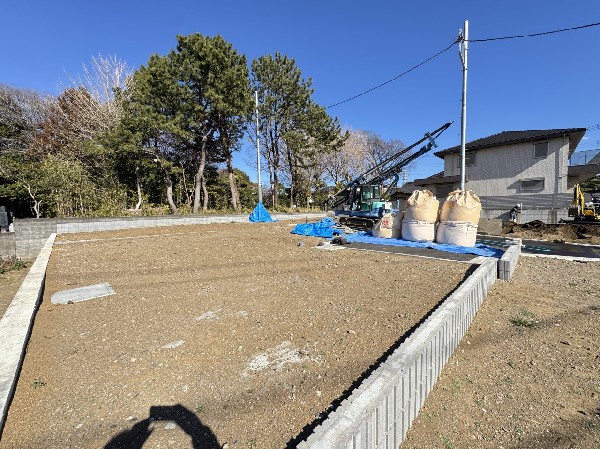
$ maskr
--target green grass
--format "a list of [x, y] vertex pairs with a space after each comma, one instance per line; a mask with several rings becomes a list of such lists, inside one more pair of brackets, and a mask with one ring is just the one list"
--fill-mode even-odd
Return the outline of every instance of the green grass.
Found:
[[444, 435], [443, 434], [439, 434], [439, 436], [443, 444], [445, 449], [455, 449], [455, 447], [453, 443]]
[[40, 379], [35, 379], [31, 384], [31, 386], [35, 389], [40, 388], [46, 386], [46, 382], [45, 382]]
[[520, 313], [516, 316], [511, 317], [509, 321], [516, 327], [533, 328], [537, 327], [539, 324], [539, 320], [536, 319], [535, 315], [531, 312], [524, 309], [519, 312]]
[[10, 271], [14, 271], [26, 268], [27, 267], [27, 263], [21, 260], [13, 257], [6, 259], [0, 259], [0, 275]]

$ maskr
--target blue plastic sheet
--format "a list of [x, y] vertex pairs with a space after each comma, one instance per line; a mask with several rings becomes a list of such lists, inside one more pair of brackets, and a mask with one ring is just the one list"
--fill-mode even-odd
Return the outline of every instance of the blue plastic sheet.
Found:
[[427, 242], [416, 242], [400, 239], [391, 239], [375, 237], [370, 233], [362, 232], [344, 235], [348, 242], [358, 242], [379, 245], [398, 246], [422, 248], [427, 248], [454, 253], [467, 254], [471, 254], [488, 257], [501, 257], [504, 251], [481, 244], [477, 244], [473, 247], [466, 247], [455, 245]]
[[320, 222], [314, 223], [299, 224], [295, 226], [291, 233], [296, 234], [310, 236], [329, 238], [333, 237], [333, 235], [341, 234], [342, 232], [334, 228], [333, 230], [334, 220], [328, 217], [324, 217]]
[[273, 222], [277, 221], [272, 218], [266, 209], [260, 201], [248, 218], [250, 222]]

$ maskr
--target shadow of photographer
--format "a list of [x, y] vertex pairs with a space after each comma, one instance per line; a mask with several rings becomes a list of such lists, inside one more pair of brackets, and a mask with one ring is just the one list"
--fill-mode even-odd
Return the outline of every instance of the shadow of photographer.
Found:
[[209, 427], [203, 425], [196, 415], [181, 404], [170, 406], [150, 406], [149, 417], [137, 423], [129, 430], [123, 431], [112, 438], [104, 447], [104, 449], [141, 449], [154, 430], [150, 425], [156, 421], [164, 421], [173, 422], [178, 426], [191, 438], [192, 448], [197, 449], [201, 448], [206, 449], [220, 449], [221, 447], [218, 440]]

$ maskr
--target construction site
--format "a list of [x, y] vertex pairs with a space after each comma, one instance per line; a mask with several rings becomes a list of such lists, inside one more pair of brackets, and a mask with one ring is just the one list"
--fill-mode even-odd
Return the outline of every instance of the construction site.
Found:
[[29, 273], [2, 279], [0, 338], [5, 359], [0, 383], [3, 405], [1, 448], [131, 448], [135, 447], [298, 448], [577, 447], [594, 449], [600, 442], [597, 365], [600, 336], [596, 323], [600, 306], [598, 270], [600, 234], [596, 209], [576, 187], [568, 224], [517, 223], [518, 207], [502, 225], [481, 220], [481, 203], [476, 193], [459, 188], [440, 201], [429, 189], [415, 189], [400, 209], [388, 196], [402, 168], [435, 147], [435, 139], [451, 125], [447, 123], [345, 185], [330, 201], [330, 213], [272, 217], [260, 202], [250, 216], [55, 221], [45, 225], [40, 235], [14, 242], [16, 254], [27, 241], [38, 255]]
[[[412, 254], [383, 245], [331, 244], [332, 239], [291, 233], [299, 226], [319, 224], [308, 218], [252, 223], [223, 223], [161, 227], [84, 232], [63, 229], [50, 246], [42, 295], [0, 440], [0, 448], [77, 447], [208, 447], [212, 448], [339, 447], [331, 438], [359, 438], [361, 447], [421, 447], [597, 447], [600, 440], [597, 378], [599, 289], [596, 263], [520, 256], [504, 273], [510, 280], [494, 282], [503, 250], [489, 257], [451, 253], [432, 247], [411, 248]], [[355, 429], [339, 430], [339, 417], [350, 416], [385, 371], [416, 350], [422, 347], [433, 366], [401, 378], [393, 396], [400, 399], [398, 388], [408, 388], [395, 423], [379, 403], [360, 411], [365, 421]], [[455, 307], [449, 318], [468, 319], [456, 331], [423, 347], [414, 338]], [[529, 237], [542, 226], [506, 225], [506, 235]], [[64, 294], [89, 285], [107, 289], [84, 298]], [[462, 292], [470, 284], [479, 294], [462, 305]], [[378, 221], [379, 233], [394, 232], [393, 219], [388, 230]], [[2, 290], [5, 297], [14, 294], [18, 286]], [[576, 239], [593, 233], [589, 225]]]

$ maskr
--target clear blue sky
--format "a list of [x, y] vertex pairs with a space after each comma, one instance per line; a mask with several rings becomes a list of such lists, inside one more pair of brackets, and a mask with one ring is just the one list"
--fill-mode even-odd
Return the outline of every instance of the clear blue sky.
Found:
[[[151, 53], [165, 54], [176, 45], [175, 36], [198, 32], [208, 36], [221, 35], [250, 60], [277, 51], [295, 59], [304, 76], [313, 80], [315, 101], [326, 107], [387, 81], [450, 45], [468, 18], [470, 39], [535, 33], [600, 22], [600, 0], [505, 0], [498, 2], [476, 0], [458, 1], [347, 1], [305, 0], [301, 2], [273, 1], [211, 1], [105, 0], [101, 2], [31, 0], [5, 3], [2, 8], [0, 83], [56, 94], [69, 75], [78, 75], [94, 54], [114, 55], [136, 68], [146, 63]], [[600, 123], [600, 26], [548, 36], [481, 43], [472, 42], [469, 46], [467, 141], [508, 130], [589, 127]], [[457, 46], [400, 79], [355, 100], [327, 110], [345, 126], [372, 131], [387, 139], [399, 139], [409, 144], [451, 119], [456, 123], [439, 139], [440, 149], [460, 144], [462, 74]], [[432, 155], [421, 157], [409, 178], [425, 177], [443, 169], [441, 160]], [[600, 148], [600, 131], [588, 131], [580, 149]], [[238, 156], [235, 164], [257, 178], [246, 163], [254, 157], [250, 145]]]

